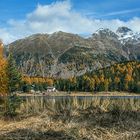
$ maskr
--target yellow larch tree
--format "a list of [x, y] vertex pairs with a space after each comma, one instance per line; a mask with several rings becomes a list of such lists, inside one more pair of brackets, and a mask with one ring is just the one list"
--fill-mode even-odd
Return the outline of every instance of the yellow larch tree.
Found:
[[6, 72], [6, 68], [7, 64], [6, 60], [3, 55], [3, 44], [1, 40], [0, 42], [0, 96], [4, 96], [7, 95], [8, 91], [8, 85], [7, 87], [8, 82], [8, 78]]

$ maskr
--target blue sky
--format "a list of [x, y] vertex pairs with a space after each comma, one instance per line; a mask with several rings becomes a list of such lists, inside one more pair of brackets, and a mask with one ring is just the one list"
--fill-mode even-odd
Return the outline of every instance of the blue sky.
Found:
[[135, 31], [140, 31], [140, 27], [136, 27], [140, 25], [140, 4], [139, 0], [0, 0], [0, 37], [5, 41], [3, 42], [8, 43], [14, 40], [36, 33], [52, 33], [60, 30], [80, 34], [91, 34], [99, 28], [109, 28], [113, 30], [120, 26], [127, 26], [131, 28]]
[[[75, 10], [83, 14], [87, 14], [89, 16], [96, 18], [108, 19], [117, 18], [124, 20], [127, 20], [134, 17], [140, 17], [140, 1], [138, 0], [71, 0], [71, 2], [73, 6], [73, 10]], [[1, 0], [0, 3], [0, 12], [1, 22], [4, 21], [4, 22], [10, 19], [20, 19], [25, 18], [26, 14], [33, 11], [37, 6], [38, 4], [45, 5], [53, 3], [57, 1], [63, 1], [61, 0]], [[109, 13], [113, 13], [115, 12], [123, 12], [121, 13], [120, 14], [112, 15], [108, 15]], [[130, 12], [123, 13], [125, 11], [129, 11]]]

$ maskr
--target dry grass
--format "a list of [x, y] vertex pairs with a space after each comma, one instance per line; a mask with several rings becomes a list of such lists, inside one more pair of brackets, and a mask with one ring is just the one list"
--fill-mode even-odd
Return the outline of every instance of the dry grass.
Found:
[[76, 98], [65, 98], [57, 100], [52, 99], [48, 100], [43, 98], [31, 98], [25, 101], [21, 106], [19, 110], [20, 116], [23, 118], [19, 120], [6, 121], [2, 120], [0, 122], [0, 140], [140, 140], [140, 99], [107, 99], [93, 98], [89, 99], [85, 98], [84, 99], [80, 99]]

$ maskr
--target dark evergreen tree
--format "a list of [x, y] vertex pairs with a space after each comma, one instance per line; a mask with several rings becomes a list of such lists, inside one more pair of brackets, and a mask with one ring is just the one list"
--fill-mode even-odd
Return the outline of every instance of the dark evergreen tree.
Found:
[[10, 94], [18, 90], [19, 90], [19, 88], [21, 81], [21, 75], [17, 69], [16, 67], [16, 63], [12, 55], [13, 54], [9, 54], [7, 61], [7, 70], [8, 82], [8, 86], [9, 94]]
[[21, 90], [25, 93], [29, 92], [30, 88], [30, 85], [25, 82], [22, 82], [21, 86]]

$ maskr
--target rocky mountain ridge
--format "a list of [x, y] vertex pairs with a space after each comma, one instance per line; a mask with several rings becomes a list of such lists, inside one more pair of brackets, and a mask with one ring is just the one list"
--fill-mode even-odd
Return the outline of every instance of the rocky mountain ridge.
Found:
[[140, 60], [140, 33], [135, 33], [130, 29], [126, 27], [119, 27], [116, 32], [114, 32], [108, 29], [100, 29], [94, 33], [88, 38], [84, 38], [80, 36], [75, 34], [67, 33], [61, 31], [50, 34], [37, 34], [21, 39], [9, 44], [9, 49], [13, 54], [15, 58], [17, 64], [22, 73], [32, 76], [40, 76], [68, 78], [68, 77], [77, 76], [85, 73], [85, 72], [108, 66], [114, 63], [125, 61], [136, 60]]

